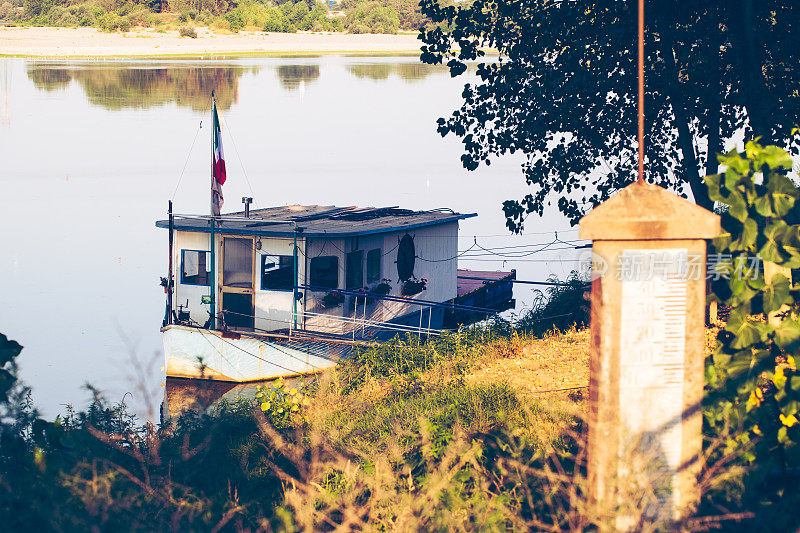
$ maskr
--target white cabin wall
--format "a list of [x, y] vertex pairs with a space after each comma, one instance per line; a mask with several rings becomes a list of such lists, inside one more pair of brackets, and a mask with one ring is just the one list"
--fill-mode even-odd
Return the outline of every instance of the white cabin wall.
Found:
[[445, 224], [409, 231], [414, 238], [415, 247], [417, 258], [415, 262], [414, 275], [419, 279], [424, 278], [428, 280], [427, 289], [417, 297], [427, 300], [442, 302], [449, 300], [457, 296], [457, 267], [458, 241], [458, 222], [453, 223]]
[[[179, 305], [186, 306], [188, 299], [188, 309], [190, 313], [190, 318], [201, 325], [205, 323], [209, 316], [209, 305], [201, 302], [202, 296], [209, 296], [211, 292], [210, 286], [194, 285], [181, 283], [181, 250], [189, 250], [210, 251], [210, 235], [206, 233], [182, 231], [175, 231], [173, 247], [173, 272], [175, 282], [174, 305], [176, 313]], [[218, 260], [214, 266], [218, 268]]]
[[[412, 298], [442, 302], [455, 298], [457, 294], [457, 272], [458, 222], [410, 230], [407, 232], [414, 237], [416, 255], [430, 261], [424, 261], [418, 258], [415, 262], [414, 274], [417, 279], [428, 279], [427, 289]], [[396, 266], [398, 242], [406, 234], [406, 230], [342, 239], [308, 239], [306, 263], [313, 257], [333, 255], [339, 258], [339, 289], [345, 288], [345, 253], [361, 249], [364, 253], [364, 272], [366, 277], [366, 254], [370, 249], [380, 248], [382, 252], [381, 278], [386, 278], [391, 288], [390, 296], [404, 297]], [[423, 307], [427, 313], [428, 306], [379, 300], [367, 306], [366, 319], [377, 321], [388, 321], [397, 317], [417, 312]], [[320, 303], [325, 292], [307, 292], [306, 310], [315, 313], [323, 313], [329, 316], [351, 317], [354, 311], [352, 297], [347, 297], [344, 304], [334, 308], [322, 309]], [[317, 318], [308, 320], [307, 327], [336, 331], [335, 325], [340, 326], [338, 331], [349, 331], [349, 325], [346, 321], [324, 320]], [[359, 320], [364, 317], [364, 306], [359, 306], [355, 314]], [[365, 279], [365, 285], [371, 288], [382, 281], [367, 284]]]
[[[263, 255], [277, 255], [292, 256], [294, 243], [293, 238], [261, 237], [261, 250], [256, 250], [255, 311], [255, 327], [259, 330], [271, 331], [281, 329], [287, 329], [292, 321], [292, 309], [293, 291], [261, 290], [261, 264]], [[304, 239], [298, 239], [298, 275], [299, 285], [304, 284], [305, 274], [305, 263], [302, 252], [305, 247]], [[298, 321], [298, 327], [302, 329], [302, 300], [297, 303]]]
[[[393, 250], [383, 257], [383, 277], [390, 279], [392, 290], [390, 295], [406, 298], [420, 299], [438, 302], [443, 302], [457, 297], [457, 274], [458, 222], [403, 231], [388, 233], [383, 236], [384, 255], [387, 251]], [[411, 297], [403, 296], [396, 265], [398, 242], [407, 232], [414, 238], [416, 257], [414, 268], [414, 276], [418, 279], [424, 278], [428, 281], [426, 290]], [[384, 302], [379, 306], [382, 307], [381, 319], [386, 320], [420, 311], [421, 306], [407, 303], [391, 302]], [[428, 308], [422, 305], [426, 314]]]

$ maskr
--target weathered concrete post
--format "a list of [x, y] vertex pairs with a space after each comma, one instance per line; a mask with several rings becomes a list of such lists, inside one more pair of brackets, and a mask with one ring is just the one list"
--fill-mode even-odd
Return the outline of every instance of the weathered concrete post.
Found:
[[[580, 223], [580, 238], [593, 240], [593, 275], [591, 321], [592, 347], [589, 394], [591, 409], [588, 422], [587, 463], [589, 490], [596, 511], [611, 519], [614, 528], [629, 529], [638, 518], [657, 519], [679, 518], [694, 508], [699, 497], [696, 482], [702, 448], [700, 403], [702, 398], [704, 368], [703, 353], [706, 286], [706, 240], [720, 234], [720, 217], [659, 187], [635, 182], [585, 216]], [[654, 496], [646, 506], [642, 492], [652, 488]]]

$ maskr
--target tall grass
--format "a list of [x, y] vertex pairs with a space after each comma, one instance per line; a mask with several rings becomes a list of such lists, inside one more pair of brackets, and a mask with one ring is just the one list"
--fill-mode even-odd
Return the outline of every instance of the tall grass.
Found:
[[[517, 333], [506, 336], [492, 328], [474, 328], [427, 342], [411, 338], [368, 348], [304, 388], [302, 408], [288, 412], [262, 407], [263, 399], [219, 404], [211, 411], [186, 413], [157, 425], [136, 420], [124, 404], [110, 404], [97, 393], [86, 411], [69, 411], [54, 422], [43, 421], [24, 400], [26, 390], [15, 380], [14, 353], [2, 368], [13, 381], [0, 405], [5, 415], [0, 424], [0, 521], [7, 530], [161, 531], [474, 530], [554, 531], [615, 528], [620, 513], [638, 530], [701, 529], [723, 524], [729, 529], [751, 502], [725, 510], [713, 496], [739, 479], [719, 461], [705, 467], [702, 482], [708, 493], [702, 515], [677, 524], [651, 510], [657, 501], [664, 477], [645, 452], [623, 458], [633, 466], [617, 484], [612, 508], [600, 508], [587, 498], [582, 415], [563, 410], [543, 397], [524, 396], [506, 382], [476, 383], [467, 378], [480, 365], [500, 365], [524, 355], [532, 337]], [[0, 342], [0, 356], [10, 353]]]

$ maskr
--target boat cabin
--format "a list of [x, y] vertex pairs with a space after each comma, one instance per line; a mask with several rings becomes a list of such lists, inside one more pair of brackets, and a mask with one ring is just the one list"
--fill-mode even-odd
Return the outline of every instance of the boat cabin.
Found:
[[[207, 216], [174, 216], [172, 258], [174, 269], [173, 307], [178, 323], [209, 328], [242, 332], [269, 333], [313, 331], [322, 334], [368, 337], [376, 328], [399, 332], [406, 326], [440, 329], [445, 318], [445, 309], [441, 304], [458, 298], [458, 221], [475, 216], [445, 209], [414, 211], [396, 207], [370, 208], [290, 205], [229, 214], [212, 219]], [[157, 227], [170, 228], [169, 220], [160, 220]], [[216, 253], [211, 255], [212, 238]]]

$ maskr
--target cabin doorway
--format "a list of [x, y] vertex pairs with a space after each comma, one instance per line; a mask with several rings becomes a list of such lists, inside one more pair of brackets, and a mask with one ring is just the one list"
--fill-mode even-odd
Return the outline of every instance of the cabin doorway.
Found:
[[255, 250], [253, 237], [223, 237], [222, 264], [222, 281], [221, 285], [222, 301], [222, 312], [226, 326], [230, 328], [249, 330], [254, 330], [254, 270]]

